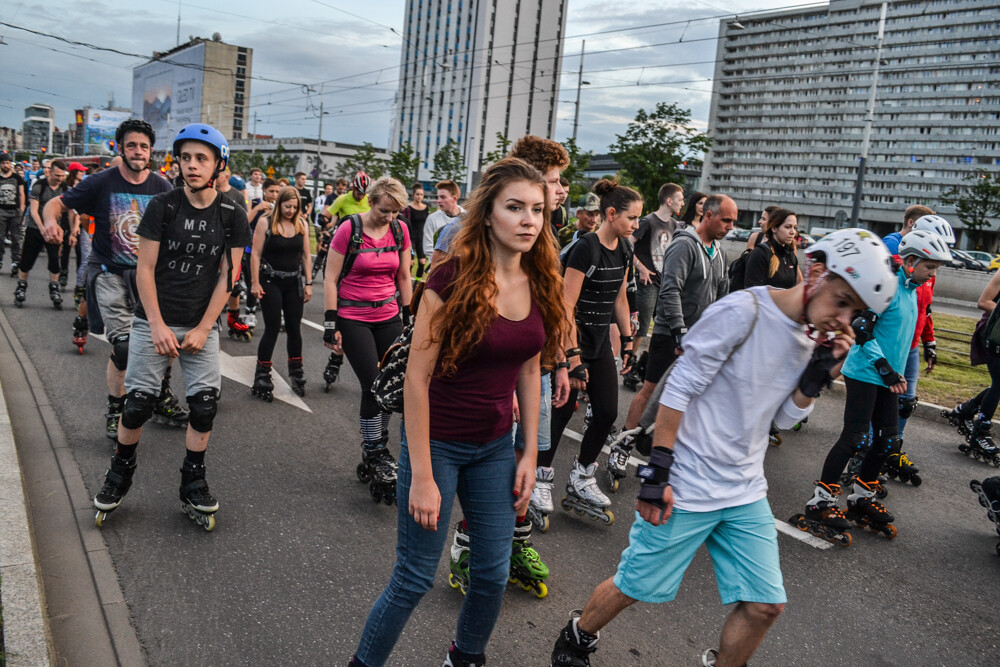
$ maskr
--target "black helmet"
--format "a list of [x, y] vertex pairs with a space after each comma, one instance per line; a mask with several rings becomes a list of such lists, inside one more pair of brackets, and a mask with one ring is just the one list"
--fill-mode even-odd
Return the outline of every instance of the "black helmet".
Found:
[[9, 153], [5, 151], [1, 152], [0, 153], [0, 163], [5, 162], [12, 161], [12, 159]]
[[147, 135], [150, 141], [150, 146], [155, 145], [155, 132], [150, 124], [143, 120], [134, 118], [129, 118], [121, 123], [116, 130], [115, 139], [116, 145], [120, 147], [125, 135], [129, 132], [139, 132]]

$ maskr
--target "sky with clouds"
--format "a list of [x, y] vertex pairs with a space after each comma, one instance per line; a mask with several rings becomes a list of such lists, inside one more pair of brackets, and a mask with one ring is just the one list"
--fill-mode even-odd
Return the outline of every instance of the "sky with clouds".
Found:
[[[116, 53], [76, 45], [0, 24], [0, 126], [20, 127], [26, 105], [42, 102], [55, 107], [57, 127], [69, 127], [75, 108], [106, 105], [112, 94], [118, 106], [130, 106], [132, 69], [154, 51], [165, 51], [176, 45], [178, 6], [181, 14], [181, 42], [193, 35], [208, 37], [219, 31], [223, 41], [253, 48], [250, 112], [257, 111], [257, 133], [279, 136], [316, 136], [321, 81], [325, 111], [323, 139], [353, 143], [369, 141], [380, 147], [387, 144], [397, 82], [401, 37], [405, 0], [368, 0], [361, 4], [338, 0], [284, 0], [280, 2], [211, 0], [93, 0], [85, 2], [5, 0], [0, 22], [120, 52]], [[806, 0], [568, 0], [568, 15], [556, 139], [571, 136], [581, 41], [586, 40], [583, 78], [591, 84], [583, 87], [578, 143], [586, 150], [604, 153], [641, 106], [650, 109], [658, 102], [675, 102], [691, 110], [694, 123], [703, 128], [708, 120], [719, 16], [789, 6]]]

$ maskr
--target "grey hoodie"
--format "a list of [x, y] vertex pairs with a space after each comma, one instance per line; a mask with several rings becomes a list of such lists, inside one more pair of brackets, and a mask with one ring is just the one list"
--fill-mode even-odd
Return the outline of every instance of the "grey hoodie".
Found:
[[653, 334], [671, 334], [675, 329], [691, 327], [710, 304], [728, 293], [728, 258], [719, 241], [713, 241], [713, 256], [709, 257], [706, 246], [691, 226], [676, 233], [665, 253], [654, 320]]

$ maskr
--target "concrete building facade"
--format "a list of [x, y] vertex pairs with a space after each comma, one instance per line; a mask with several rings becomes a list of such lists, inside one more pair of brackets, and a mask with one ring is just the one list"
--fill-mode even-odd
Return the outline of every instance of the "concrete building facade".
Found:
[[[747, 223], [769, 204], [782, 205], [798, 212], [800, 229], [846, 227], [850, 218], [875, 59], [881, 0], [832, 0], [828, 6], [763, 14], [721, 22], [709, 125], [714, 144], [704, 163], [703, 181], [707, 191], [731, 194], [741, 207], [741, 221]], [[950, 219], [964, 244], [954, 209], [939, 202], [942, 194], [979, 168], [1000, 171], [1000, 0], [901, 0], [888, 3], [869, 153], [859, 220], [882, 235], [899, 227], [906, 206], [925, 203]]]
[[400, 73], [390, 145], [393, 151], [408, 141], [421, 159], [419, 178], [430, 179], [435, 154], [451, 140], [456, 143], [465, 159], [471, 183], [485, 154], [495, 150], [497, 132], [513, 140], [529, 133], [553, 139], [555, 129], [563, 42], [565, 31], [567, 0], [407, 0]]
[[[319, 146], [316, 138], [305, 138], [301, 137], [281, 138], [269, 137], [252, 139], [238, 139], [230, 142], [230, 151], [256, 152], [266, 156], [276, 155], [280, 144], [285, 154], [295, 159], [295, 167], [287, 174], [275, 175], [289, 177], [300, 171], [306, 173], [311, 181], [314, 169], [321, 181], [334, 181], [341, 173], [345, 160], [355, 154], [363, 146], [329, 141], [325, 141]], [[388, 152], [383, 148], [375, 148], [375, 158], [381, 160], [389, 160]], [[319, 156], [319, 165], [317, 170], [317, 156]]]
[[43, 104], [33, 104], [25, 108], [25, 115], [22, 125], [22, 141], [23, 149], [34, 152], [51, 151], [53, 147], [53, 134], [55, 130], [54, 119], [54, 110], [52, 106]]

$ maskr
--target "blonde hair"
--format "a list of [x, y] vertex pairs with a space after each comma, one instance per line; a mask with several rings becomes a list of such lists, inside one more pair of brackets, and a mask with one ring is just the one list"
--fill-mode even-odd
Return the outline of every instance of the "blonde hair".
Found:
[[287, 187], [282, 189], [270, 213], [269, 218], [270, 230], [272, 235], [280, 235], [281, 206], [283, 202], [294, 199], [296, 203], [296, 211], [291, 218], [294, 225], [295, 234], [301, 234], [306, 235], [307, 231], [301, 212], [302, 208], [301, 199], [296, 188]]
[[397, 179], [387, 176], [382, 176], [376, 180], [367, 190], [367, 194], [370, 206], [374, 207], [381, 199], [386, 198], [395, 205], [400, 211], [409, 204], [409, 196], [403, 184]]

